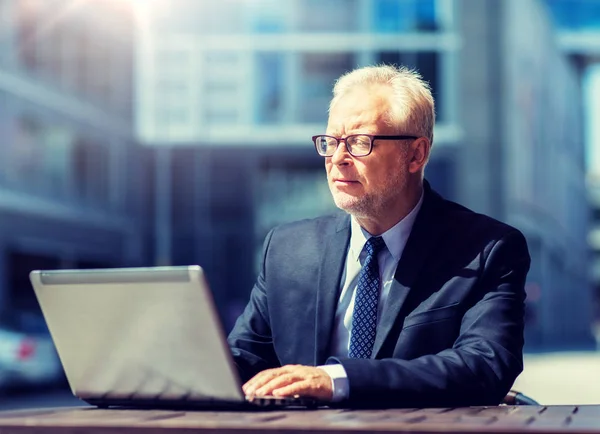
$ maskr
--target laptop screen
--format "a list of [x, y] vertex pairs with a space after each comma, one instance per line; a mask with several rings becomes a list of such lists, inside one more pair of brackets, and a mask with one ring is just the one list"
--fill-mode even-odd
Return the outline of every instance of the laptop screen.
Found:
[[244, 401], [238, 377], [203, 270], [197, 266], [184, 267], [169, 267], [80, 270], [34, 271], [29, 276], [73, 393], [83, 399], [135, 399]]

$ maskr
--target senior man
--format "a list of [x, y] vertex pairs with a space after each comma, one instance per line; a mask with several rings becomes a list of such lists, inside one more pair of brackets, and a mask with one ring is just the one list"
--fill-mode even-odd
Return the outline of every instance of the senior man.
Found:
[[517, 229], [440, 197], [423, 178], [432, 147], [435, 112], [431, 90], [416, 71], [384, 65], [359, 68], [340, 77], [334, 87], [326, 133], [312, 137], [317, 151], [324, 158], [328, 184], [336, 205], [346, 213], [287, 224], [273, 229], [265, 239], [261, 270], [245, 310], [236, 323], [228, 339], [247, 394], [312, 397], [349, 406], [444, 406], [495, 405], [501, 402], [522, 369], [525, 281], [530, 262], [526, 240]]

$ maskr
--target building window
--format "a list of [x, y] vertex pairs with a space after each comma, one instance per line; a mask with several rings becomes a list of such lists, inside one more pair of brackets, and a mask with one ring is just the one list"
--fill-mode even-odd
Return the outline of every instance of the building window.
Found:
[[442, 101], [444, 97], [443, 89], [440, 89], [441, 81], [439, 70], [440, 53], [435, 51], [421, 52], [408, 52], [387, 51], [377, 53], [377, 61], [381, 63], [398, 65], [416, 69], [429, 84], [436, 102], [437, 121], [445, 121], [446, 115], [443, 110], [444, 105]]
[[334, 212], [336, 208], [332, 200], [321, 161], [317, 160], [304, 161], [289, 157], [284, 159], [267, 158], [263, 161], [255, 179], [254, 209], [255, 239], [255, 266], [259, 264], [262, 254], [262, 243], [267, 232], [276, 225], [305, 218], [313, 218], [317, 216]]
[[68, 191], [70, 153], [72, 145], [72, 134], [67, 128], [57, 125], [47, 124], [32, 116], [21, 116], [15, 120], [14, 136], [7, 151], [6, 179], [18, 189], [26, 190], [41, 194], [57, 196], [64, 196]]
[[439, 27], [437, 20], [435, 4], [437, 0], [372, 0], [372, 17], [371, 30], [377, 33], [391, 33], [421, 31], [437, 31]]
[[289, 4], [280, 0], [253, 0], [252, 2], [244, 1], [243, 4], [247, 11], [247, 22], [248, 30], [252, 33], [279, 33], [285, 31], [287, 26], [286, 19], [286, 12], [289, 8]]
[[283, 99], [284, 89], [283, 80], [284, 54], [267, 52], [256, 54], [256, 101], [255, 108], [256, 122], [260, 124], [280, 123], [283, 119]]
[[600, 26], [600, 2], [587, 0], [546, 0], [552, 14], [554, 20], [560, 28], [575, 30], [581, 30], [586, 29], [597, 30]]
[[39, 78], [89, 99], [102, 107], [116, 108], [119, 116], [124, 114], [130, 117], [130, 104], [123, 99], [131, 100], [132, 51], [133, 37], [130, 6], [122, 5], [111, 8], [109, 4], [118, 2], [91, 1], [83, 2], [67, 14], [56, 14], [56, 2], [40, 0], [17, 0], [16, 5], [16, 38], [19, 62], [22, 67]]
[[205, 121], [209, 124], [213, 124], [228, 125], [239, 122], [238, 118], [238, 114], [237, 110], [226, 107], [218, 108], [209, 108], [205, 113]]
[[219, 34], [229, 34], [240, 33], [244, 28], [244, 13], [246, 12], [242, 1], [236, 0], [202, 1], [194, 0], [186, 0], [177, 2], [176, 13], [166, 14], [166, 17], [161, 17], [160, 21], [165, 23], [170, 30], [175, 29], [182, 33]]
[[325, 122], [327, 119], [327, 112], [333, 86], [336, 79], [344, 73], [352, 70], [355, 66], [354, 54], [350, 53], [335, 53], [321, 54], [311, 53], [302, 55], [301, 64], [299, 100], [300, 105], [299, 110], [299, 121], [305, 123], [312, 123]]
[[38, 68], [37, 31], [39, 27], [40, 16], [42, 13], [39, 1], [25, 0], [20, 0], [17, 4], [16, 16], [17, 18], [17, 31], [16, 33], [20, 63], [26, 69], [32, 72], [37, 72]]
[[41, 124], [35, 119], [27, 117], [19, 117], [15, 122], [14, 136], [11, 147], [9, 160], [10, 164], [7, 165], [6, 169], [9, 181], [19, 188], [27, 190], [35, 190], [43, 184], [41, 177], [43, 164], [42, 165], [43, 156], [41, 142]]
[[299, 14], [296, 22], [298, 30], [305, 32], [323, 32], [330, 33], [357, 32], [362, 30], [358, 20], [359, 16], [356, 0], [303, 0], [298, 2]]
[[71, 163], [71, 155], [73, 143], [73, 135], [71, 131], [60, 126], [48, 126], [44, 131], [43, 136], [44, 158], [43, 162], [44, 172], [44, 181], [48, 188], [53, 194], [66, 195], [69, 189], [69, 179]]
[[87, 139], [79, 139], [75, 144], [73, 151], [73, 176], [74, 186], [78, 197], [87, 203], [98, 205], [106, 205], [109, 200], [109, 148], [103, 144], [97, 143]]
[[161, 101], [171, 101], [178, 102], [186, 98], [190, 91], [188, 84], [184, 79], [176, 77], [164, 76], [156, 83], [156, 96]]

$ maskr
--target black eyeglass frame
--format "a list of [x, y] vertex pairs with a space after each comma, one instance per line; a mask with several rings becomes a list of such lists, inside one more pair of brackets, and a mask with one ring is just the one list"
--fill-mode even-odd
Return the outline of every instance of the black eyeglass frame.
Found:
[[[369, 155], [372, 151], [373, 147], [373, 142], [376, 140], [399, 140], [418, 139], [420, 136], [406, 135], [374, 135], [366, 134], [360, 133], [362, 134], [355, 134], [349, 135], [343, 138], [340, 138], [333, 136], [323, 134], [312, 136], [312, 140], [315, 147], [316, 151], [320, 156], [327, 157], [331, 157], [335, 152], [339, 146], [340, 142], [343, 141], [349, 154], [355, 157], [365, 157]], [[349, 147], [347, 142], [348, 138], [356, 137], [358, 136], [364, 136], [370, 138], [370, 144], [368, 152], [364, 154], [357, 155], [352, 152]], [[320, 152], [316, 140], [320, 137], [326, 137], [337, 140], [336, 146], [331, 155], [325, 155]]]

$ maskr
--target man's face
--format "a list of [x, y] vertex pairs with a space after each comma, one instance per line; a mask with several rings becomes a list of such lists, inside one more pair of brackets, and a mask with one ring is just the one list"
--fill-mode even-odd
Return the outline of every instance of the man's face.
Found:
[[[348, 153], [344, 143], [340, 143], [334, 155], [325, 159], [329, 187], [336, 205], [347, 212], [360, 218], [376, 218], [398, 208], [397, 202], [401, 201], [407, 188], [408, 171], [407, 145], [405, 141], [375, 140], [371, 154], [364, 157], [353, 157]], [[331, 108], [326, 134], [338, 137], [361, 133], [377, 135], [390, 135], [410, 133], [393, 128], [385, 123], [389, 105], [385, 94], [386, 88], [367, 88], [361, 87], [350, 91]]]

